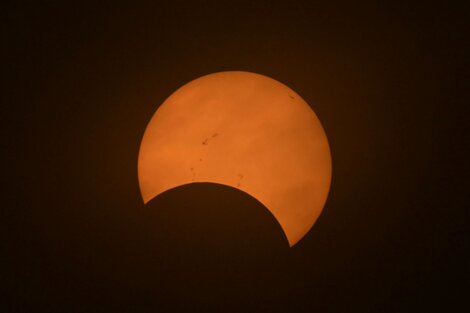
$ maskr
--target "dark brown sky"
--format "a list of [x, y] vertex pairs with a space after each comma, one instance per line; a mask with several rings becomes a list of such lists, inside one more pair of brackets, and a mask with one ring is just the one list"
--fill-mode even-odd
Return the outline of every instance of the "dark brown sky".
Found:
[[[465, 50], [464, 35], [465, 10], [447, 3], [419, 5], [318, 4], [307, 1], [270, 3], [258, 1], [236, 2], [211, 1], [170, 3], [156, 1], [152, 4], [57, 4], [53, 3], [1, 5], [4, 89], [1, 95], [2, 191], [2, 291], [0, 305], [7, 308], [2, 312], [192, 312], [202, 309], [217, 312], [389, 312], [452, 311], [464, 302], [464, 283], [468, 287], [468, 260], [463, 256], [467, 243], [469, 214], [463, 197], [468, 177], [465, 103], [463, 70]], [[330, 196], [323, 213], [312, 231], [290, 251], [272, 220], [252, 197], [216, 186], [182, 188], [148, 206], [168, 208], [160, 218], [142, 204], [137, 183], [137, 158], [140, 141], [146, 126], [158, 105], [182, 84], [206, 74], [225, 70], [243, 70], [267, 75], [288, 85], [313, 106], [330, 140], [333, 160], [333, 180]], [[152, 233], [152, 218], [157, 226], [172, 225], [181, 231], [181, 236]], [[195, 209], [211, 216], [206, 220], [184, 220]], [[238, 232], [221, 212], [231, 212], [244, 232]], [[228, 226], [220, 230], [203, 223], [214, 220]], [[162, 240], [176, 245], [164, 246]], [[220, 241], [212, 243], [215, 234]]]

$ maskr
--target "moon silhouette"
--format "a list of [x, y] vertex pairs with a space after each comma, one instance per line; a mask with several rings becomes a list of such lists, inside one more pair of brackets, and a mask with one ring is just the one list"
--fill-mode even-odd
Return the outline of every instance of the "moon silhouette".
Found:
[[258, 74], [239, 71], [226, 71], [207, 75], [191, 81], [174, 92], [157, 110], [147, 126], [141, 143], [138, 160], [138, 176], [141, 193], [145, 203], [164, 191], [178, 186], [195, 182], [212, 182], [237, 188], [251, 195], [263, 204], [279, 222], [291, 246], [297, 243], [311, 228], [322, 211], [328, 195], [331, 179], [331, 158], [327, 137], [319, 120], [308, 104], [295, 92], [283, 84], [271, 78]]

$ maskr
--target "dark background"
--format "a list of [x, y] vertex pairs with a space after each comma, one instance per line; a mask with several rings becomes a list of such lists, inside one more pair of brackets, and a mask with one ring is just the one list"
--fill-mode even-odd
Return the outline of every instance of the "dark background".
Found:
[[[448, 2], [437, 4], [328, 4], [311, 1], [245, 1], [155, 2], [147, 4], [104, 2], [79, 5], [57, 1], [39, 1], [34, 6], [25, 2], [2, 6], [2, 60], [1, 127], [2, 169], [0, 306], [3, 312], [400, 312], [453, 311], [467, 307], [469, 261], [464, 256], [468, 249], [469, 211], [463, 193], [468, 192], [467, 131], [468, 116], [464, 111], [468, 81], [464, 81], [466, 10]], [[214, 184], [187, 185], [164, 194], [144, 206], [139, 193], [136, 168], [139, 145], [146, 125], [160, 103], [180, 86], [200, 76], [224, 70], [245, 70], [267, 75], [290, 86], [310, 104], [322, 122], [330, 142], [333, 161], [333, 178], [329, 199], [315, 227], [290, 250], [277, 223], [258, 201], [234, 189]]]

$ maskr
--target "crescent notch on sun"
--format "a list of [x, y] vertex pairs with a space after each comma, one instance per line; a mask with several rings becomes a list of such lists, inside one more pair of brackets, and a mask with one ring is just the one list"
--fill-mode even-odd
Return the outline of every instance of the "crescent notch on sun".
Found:
[[270, 211], [280, 224], [291, 246], [297, 243], [312, 227], [325, 205], [331, 183], [331, 158], [327, 137], [319, 120], [308, 104], [295, 92], [280, 82], [260, 74], [238, 71], [226, 71], [207, 75], [196, 79], [183, 86], [170, 95], [157, 110], [147, 126], [141, 143], [138, 160], [138, 176], [141, 193], [145, 204], [164, 191], [175, 187], [195, 182], [209, 182], [227, 185], [242, 190], [257, 199]]

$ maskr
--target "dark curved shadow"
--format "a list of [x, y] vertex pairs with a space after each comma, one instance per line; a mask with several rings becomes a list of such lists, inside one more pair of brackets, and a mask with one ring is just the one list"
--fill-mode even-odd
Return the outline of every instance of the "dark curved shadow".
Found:
[[152, 199], [145, 207], [138, 223], [138, 234], [133, 243], [129, 243], [125, 268], [133, 274], [127, 278], [130, 283], [129, 289], [138, 291], [132, 300], [166, 312], [191, 312], [200, 310], [206, 312], [251, 312], [273, 304], [273, 299], [282, 298], [283, 282], [282, 276], [289, 247], [288, 242], [279, 224], [272, 214], [256, 199], [237, 189], [223, 185], [210, 183], [193, 183], [169, 190]]
[[252, 196], [238, 189], [224, 185], [212, 183], [191, 183], [171, 189], [157, 196], [146, 205], [145, 220], [152, 231], [160, 236], [163, 243], [176, 249], [190, 249], [196, 246], [202, 249], [213, 249], [223, 252], [233, 251], [233, 254], [240, 253], [249, 254], [252, 258], [256, 259], [267, 253], [272, 253], [289, 247], [287, 239], [281, 227], [275, 218], [267, 208]]

